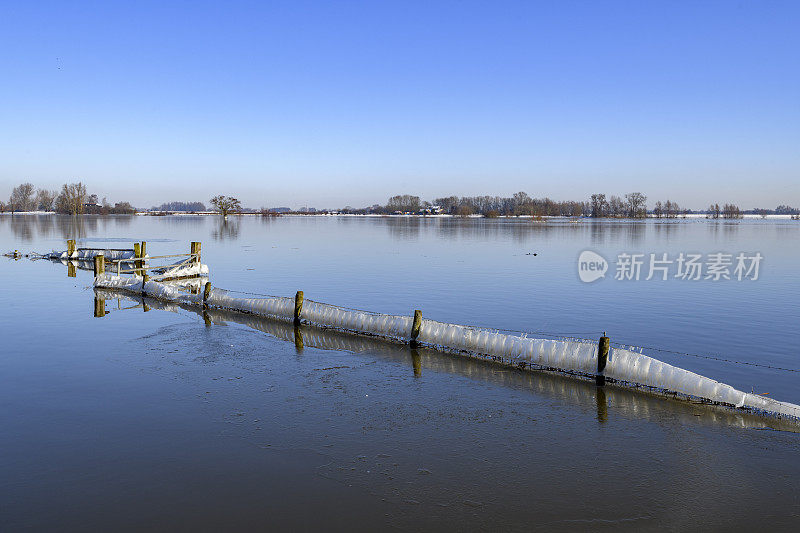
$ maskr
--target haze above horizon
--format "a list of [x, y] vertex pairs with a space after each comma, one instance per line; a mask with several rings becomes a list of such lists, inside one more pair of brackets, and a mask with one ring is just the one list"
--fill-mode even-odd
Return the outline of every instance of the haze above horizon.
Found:
[[714, 202], [734, 202], [745, 208], [800, 204], [800, 2], [293, 2], [160, 3], [6, 2], [0, 10], [0, 67], [4, 76], [0, 89], [0, 197], [6, 198], [14, 186], [26, 180], [46, 189], [79, 179], [98, 195], [144, 207], [171, 201], [204, 201], [219, 193], [239, 197], [246, 206], [358, 207], [385, 202], [390, 195], [409, 193], [428, 199], [451, 195], [504, 195], [519, 191], [560, 200], [587, 200], [591, 193], [645, 192], [651, 202], [670, 199], [695, 210]]

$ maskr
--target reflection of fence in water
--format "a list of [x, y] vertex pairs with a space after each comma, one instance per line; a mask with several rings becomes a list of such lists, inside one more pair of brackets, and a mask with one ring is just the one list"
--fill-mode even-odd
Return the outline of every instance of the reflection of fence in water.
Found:
[[296, 326], [283, 320], [226, 310], [210, 308], [204, 310], [192, 305], [173, 303], [148, 297], [136, 298], [125, 292], [96, 288], [96, 298], [126, 300], [134, 304], [121, 309], [157, 309], [172, 312], [189, 311], [203, 318], [207, 326], [230, 322], [242, 325], [294, 344], [299, 354], [306, 348], [365, 353], [375, 357], [408, 365], [413, 375], [420, 376], [425, 372], [445, 373], [513, 388], [523, 388], [574, 406], [592, 407], [599, 422], [604, 422], [610, 417], [659, 421], [670, 419], [693, 424], [723, 425], [747, 428], [773, 429], [796, 432], [800, 431], [794, 420], [760, 416], [756, 414], [706, 403], [680, 401], [667, 394], [615, 386], [597, 387], [591, 381], [579, 380], [555, 373], [522, 371], [512, 366], [499, 366], [489, 357], [452, 357], [430, 348], [410, 348], [399, 342], [389, 342], [372, 336], [354, 335], [336, 330], [308, 325]]

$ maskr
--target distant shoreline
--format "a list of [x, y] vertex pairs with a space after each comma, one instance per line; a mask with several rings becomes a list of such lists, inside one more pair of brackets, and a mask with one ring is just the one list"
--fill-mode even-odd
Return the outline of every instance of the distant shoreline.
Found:
[[[416, 214], [364, 214], [342, 213], [275, 213], [265, 216], [265, 218], [294, 217], [349, 217], [372, 218], [458, 218], [481, 219], [523, 219], [546, 220], [574, 220], [578, 221], [589, 220], [631, 221], [654, 220], [672, 221], [705, 219], [728, 222], [738, 220], [791, 220], [794, 215], [786, 214], [770, 214], [766, 215], [744, 214], [739, 218], [725, 218], [721, 217], [714, 219], [710, 218], [705, 214], [693, 213], [669, 218], [665, 217], [659, 217], [649, 214], [646, 218], [606, 217], [599, 218], [587, 217], [549, 216], [521, 215], [517, 216], [499, 215], [491, 218], [480, 214], [474, 214], [465, 216], [446, 214], [432, 214], [428, 215]], [[203, 212], [163, 212], [139, 211], [133, 214], [92, 214], [70, 215], [44, 211], [24, 211], [22, 212], [1, 212], [0, 216], [58, 215], [63, 216], [90, 216], [94, 217], [147, 216], [157, 217], [168, 216], [209, 216], [220, 217], [219, 213], [207, 211]], [[232, 213], [230, 217], [243, 216], [264, 216], [261, 212]]]

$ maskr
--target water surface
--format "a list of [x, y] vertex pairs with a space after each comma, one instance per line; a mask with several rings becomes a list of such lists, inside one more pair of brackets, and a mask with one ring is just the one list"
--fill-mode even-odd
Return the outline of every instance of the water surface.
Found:
[[[545, 374], [525, 372], [423, 350], [303, 327], [301, 348], [290, 326], [220, 311], [206, 314], [107, 293], [107, 316], [95, 319], [90, 273], [81, 271], [70, 279], [64, 266], [43, 261], [2, 261], [4, 349], [1, 359], [0, 520], [8, 529], [86, 529], [311, 527], [321, 529], [620, 529], [762, 527], [765, 519], [786, 529], [798, 521], [799, 435], [747, 415], [680, 402]], [[790, 221], [537, 223], [514, 220], [299, 218], [125, 217], [0, 216], [0, 250], [63, 250], [65, 238], [79, 237], [82, 244], [117, 247], [145, 239], [151, 254], [187, 251], [190, 240], [199, 240], [215, 286], [251, 292], [291, 295], [300, 288], [314, 300], [387, 313], [409, 313], [418, 308], [435, 320], [594, 338], [606, 331], [616, 341], [798, 369], [797, 239], [800, 224]], [[765, 258], [758, 282], [613, 281], [579, 282], [575, 262], [585, 248], [612, 258], [620, 252], [760, 251]], [[676, 355], [652, 354], [741, 388], [798, 403], [797, 373]]]

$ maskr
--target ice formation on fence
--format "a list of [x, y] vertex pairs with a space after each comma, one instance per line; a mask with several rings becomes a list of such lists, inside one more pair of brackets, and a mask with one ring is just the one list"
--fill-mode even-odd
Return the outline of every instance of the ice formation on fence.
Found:
[[343, 308], [310, 300], [306, 300], [303, 306], [302, 318], [310, 323], [325, 327], [329, 327], [359, 333], [365, 333], [395, 339], [404, 339], [408, 337], [412, 326], [413, 317], [374, 313]]
[[97, 248], [98, 249], [80, 248], [73, 252], [71, 257], [68, 255], [68, 251], [55, 251], [45, 255], [50, 259], [70, 259], [86, 261], [90, 261], [97, 255], [101, 254], [108, 260], [134, 260], [134, 250], [107, 249]]
[[[593, 377], [597, 368], [597, 342], [578, 339], [547, 339], [507, 334], [494, 330], [444, 323], [423, 318], [417, 342], [444, 350], [491, 357], [508, 363]], [[663, 362], [643, 354], [620, 348], [610, 348], [605, 374], [608, 380], [627, 386], [642, 387], [703, 399], [722, 404], [800, 419], [800, 406], [737, 390], [731, 386]], [[277, 296], [245, 298], [235, 296], [229, 291], [213, 288], [205, 303], [203, 294], [189, 294], [166, 284], [151, 280], [142, 287], [141, 278], [127, 278], [106, 274], [94, 280], [97, 287], [135, 291], [159, 299], [188, 305], [224, 309], [290, 321], [294, 318], [294, 298]], [[413, 318], [409, 316], [388, 315], [344, 308], [305, 299], [302, 310], [302, 321], [316, 326], [404, 341], [409, 339]], [[181, 275], [205, 275], [209, 270], [204, 264], [180, 267]]]
[[[170, 270], [167, 274], [152, 277], [147, 282], [143, 282], [143, 278], [138, 276], [127, 277], [106, 273], [96, 277], [94, 283], [95, 287], [115, 289], [144, 294], [150, 297], [173, 302], [203, 306], [203, 296], [202, 291], [198, 294], [187, 293], [181, 283], [163, 283], [158, 280], [167, 277], [188, 277], [193, 276], [200, 279], [199, 288], [207, 281], [208, 271], [207, 265], [201, 264], [191, 264]], [[193, 281], [197, 284], [197, 278]]]
[[239, 298], [232, 296], [230, 292], [223, 289], [213, 288], [207, 302], [209, 306], [276, 318], [293, 318], [294, 302], [294, 298], [279, 297]]

